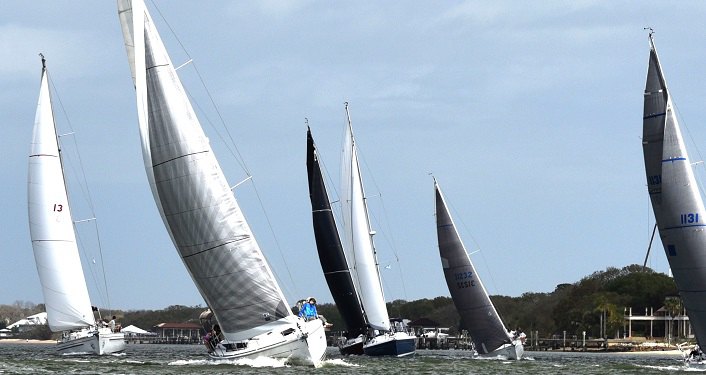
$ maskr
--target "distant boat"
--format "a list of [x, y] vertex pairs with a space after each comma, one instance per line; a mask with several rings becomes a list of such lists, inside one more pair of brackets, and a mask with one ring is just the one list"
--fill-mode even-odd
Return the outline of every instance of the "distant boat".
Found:
[[415, 350], [415, 337], [411, 336], [402, 330], [397, 330], [392, 327], [386, 307], [373, 238], [374, 232], [370, 225], [366, 201], [358, 159], [358, 150], [353, 135], [347, 102], [345, 107], [347, 122], [346, 126], [341, 175], [342, 179], [341, 188], [341, 199], [343, 215], [343, 225], [346, 238], [344, 248], [352, 272], [351, 274], [359, 294], [369, 329], [363, 348], [365, 354], [373, 356], [388, 355], [401, 357], [413, 354]]
[[642, 139], [648, 190], [660, 235], [675, 282], [688, 316], [691, 327], [701, 348], [706, 344], [706, 215], [703, 201], [689, 159], [671, 98], [653, 40], [653, 32], [649, 33], [650, 51], [649, 64], [644, 95], [643, 130]]
[[324, 181], [315, 144], [310, 129], [307, 129], [307, 165], [309, 190], [312, 209], [312, 218], [314, 231], [320, 262], [329, 288], [337, 308], [347, 328], [344, 340], [337, 344], [342, 355], [364, 354], [363, 346], [367, 325], [358, 294], [356, 290], [341, 242]]
[[477, 353], [481, 356], [489, 357], [504, 356], [510, 359], [521, 359], [524, 352], [523, 342], [525, 336], [519, 332], [509, 333], [495, 308], [473, 265], [460, 237], [448, 210], [444, 197], [436, 180], [434, 180], [436, 203], [436, 215], [438, 243], [442, 266], [449, 290], [457, 310], [461, 316], [464, 326], [468, 331]]
[[217, 323], [217, 338], [209, 355], [216, 359], [233, 359], [262, 357], [289, 358], [319, 366], [326, 350], [326, 342], [322, 320], [316, 319], [307, 322], [294, 315], [258, 245], [217, 161], [143, 0], [118, 0], [120, 19], [136, 91], [139, 125], [146, 172], [159, 212], [181, 258]]
[[42, 55], [42, 74], [29, 160], [28, 187], [28, 208], [30, 233], [34, 255], [43, 293], [49, 328], [54, 332], [63, 332], [56, 349], [61, 353], [94, 353], [100, 355], [120, 352], [125, 349], [124, 335], [102, 326], [96, 322], [89, 296], [80, 259], [67, 193], [61, 154], [58, 142], [45, 61]]

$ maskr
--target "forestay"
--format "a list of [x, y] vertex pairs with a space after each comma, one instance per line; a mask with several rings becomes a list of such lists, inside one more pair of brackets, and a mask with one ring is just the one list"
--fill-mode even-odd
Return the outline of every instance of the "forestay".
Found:
[[137, 95], [138, 116], [146, 171], [160, 213], [173, 242], [197, 287], [219, 323], [227, 339], [234, 341], [248, 338], [270, 329], [261, 326], [292, 314], [284, 297], [238, 205], [215, 157], [150, 16], [142, 1], [118, 0], [119, 12]]
[[353, 275], [369, 325], [376, 330], [390, 331], [390, 324], [383, 293], [367, 210], [357, 154], [357, 147], [353, 136], [351, 123], [347, 105], [346, 106], [347, 124], [345, 129], [342, 165], [341, 170], [342, 176], [341, 191], [344, 231], [346, 235], [344, 247], [349, 264], [353, 265]]
[[50, 329], [55, 332], [82, 328], [96, 324], [94, 318], [79, 255], [65, 183], [52, 108], [46, 68], [42, 70], [39, 100], [38, 100], [29, 160], [28, 187], [28, 209], [30, 233], [34, 255], [42, 289]]
[[692, 329], [701, 346], [706, 345], [706, 273], [706, 233], [704, 229], [705, 212], [703, 201], [698, 189], [666, 82], [655, 47], [652, 34], [650, 34], [650, 50], [649, 65], [644, 96], [643, 131], [643, 148], [648, 189], [660, 235], [674, 279], [690, 320]]
[[438, 243], [442, 266], [449, 290], [455, 305], [462, 319], [462, 326], [468, 330], [476, 350], [480, 354], [487, 354], [499, 348], [504, 344], [511, 343], [510, 337], [492, 302], [467, 253], [448, 210], [446, 203], [439, 186], [435, 180], [436, 214]]
[[312, 220], [318, 253], [323, 272], [335, 303], [346, 325], [348, 338], [364, 334], [367, 327], [358, 295], [351, 277], [351, 272], [346, 259], [330, 203], [319, 161], [319, 156], [310, 130], [307, 129], [307, 166], [309, 191], [312, 208]]

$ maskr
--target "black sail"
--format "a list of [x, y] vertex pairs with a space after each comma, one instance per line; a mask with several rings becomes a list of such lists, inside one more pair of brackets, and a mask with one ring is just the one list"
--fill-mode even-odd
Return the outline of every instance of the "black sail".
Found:
[[355, 337], [365, 332], [367, 327], [360, 302], [353, 282], [331, 208], [311, 131], [307, 129], [307, 164], [309, 191], [312, 208], [312, 216], [315, 238], [320, 261], [326, 280], [335, 303], [347, 327], [347, 338]]
[[443, 270], [452, 299], [462, 319], [463, 327], [468, 330], [476, 350], [480, 354], [487, 354], [499, 348], [503, 345], [511, 342], [510, 337], [475, 269], [456, 229], [439, 186], [435, 181], [437, 233], [439, 249]]

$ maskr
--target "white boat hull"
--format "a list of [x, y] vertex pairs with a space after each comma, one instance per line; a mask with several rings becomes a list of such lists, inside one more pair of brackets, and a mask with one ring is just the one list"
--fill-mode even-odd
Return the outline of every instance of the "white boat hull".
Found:
[[123, 333], [114, 333], [106, 328], [102, 328], [97, 331], [88, 329], [65, 334], [57, 344], [57, 351], [62, 354], [91, 354], [104, 355], [118, 353], [125, 350], [126, 345]]
[[288, 328], [283, 329], [279, 327], [275, 330], [264, 333], [241, 342], [229, 342], [225, 340], [218, 344], [209, 355], [212, 359], [254, 359], [260, 357], [283, 358], [297, 362], [320, 367], [324, 358], [326, 347], [326, 339], [322, 321], [317, 319], [306, 322], [299, 318], [296, 323], [291, 324]]
[[521, 359], [524, 353], [524, 347], [522, 343], [518, 340], [513, 342], [512, 344], [508, 344], [504, 345], [497, 349], [489, 353], [481, 355], [480, 356], [488, 358], [489, 357], [496, 357], [500, 356], [505, 357], [510, 360], [516, 360]]

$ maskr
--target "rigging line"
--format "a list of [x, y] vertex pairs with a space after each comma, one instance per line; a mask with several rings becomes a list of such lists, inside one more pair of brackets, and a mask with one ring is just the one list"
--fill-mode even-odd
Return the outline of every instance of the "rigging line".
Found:
[[[74, 147], [74, 153], [78, 161], [78, 165], [80, 173], [77, 172], [73, 163], [69, 163], [76, 176], [80, 176], [77, 179], [78, 185], [89, 208], [92, 217], [96, 219], [95, 208], [89, 186], [87, 180], [84, 166], [79, 149], [78, 143], [75, 136], [71, 137]], [[58, 89], [54, 83], [47, 68], [47, 76], [49, 83], [55, 94], [56, 99], [70, 131], [68, 134], [74, 134], [75, 132], [66, 110], [61, 99]], [[98, 246], [101, 271], [103, 275], [103, 286], [107, 303], [109, 304], [107, 281], [101, 244], [99, 235], [97, 238], [97, 246]], [[87, 261], [88, 259], [85, 246], [82, 250]], [[95, 230], [98, 235], [97, 219], [95, 220]], [[100, 285], [93, 275], [96, 286]], [[104, 294], [98, 286], [99, 295]], [[57, 140], [61, 143], [61, 138]], [[75, 223], [73, 228], [76, 230]]]
[[493, 273], [490, 268], [482, 250], [479, 244], [468, 227], [463, 219], [463, 215], [460, 215], [458, 211], [455, 208], [454, 204], [447, 202], [447, 204], [451, 209], [454, 213], [454, 221], [456, 221], [456, 217], [464, 230], [464, 233], [468, 235], [477, 249], [471, 253], [480, 253], [486, 272], [489, 276], [496, 295], [499, 294], [497, 285], [494, 279]]
[[[647, 206], [646, 204], [647, 212], [647, 232], [649, 236], [650, 230], [650, 216], [652, 212], [651, 211], [651, 199], [649, 195], [649, 193], [646, 198], [647, 200]], [[656, 221], [655, 224], [656, 226]], [[652, 262], [651, 265], [652, 267]]]
[[[83, 256], [81, 259], [85, 261], [89, 269], [89, 273], [94, 285], [99, 286], [98, 279], [96, 274], [96, 270], [92, 267], [90, 267], [89, 256], [86, 250], [88, 246], [84, 245], [84, 240], [79, 231], [75, 223], [73, 223], [73, 226], [77, 243], [77, 247]], [[96, 289], [99, 298], [102, 303], [104, 298], [103, 292], [98, 288]]]
[[[407, 299], [407, 293], [405, 285], [404, 275], [402, 271], [402, 266], [398, 254], [396, 244], [392, 235], [393, 233], [390, 222], [381, 192], [372, 173], [368, 173], [369, 177], [378, 193], [380, 204], [382, 210], [383, 218], [388, 225], [382, 225], [382, 220], [377, 220], [378, 223], [383, 230], [383, 236], [390, 246], [398, 266], [397, 267], [403, 290], [404, 298]], [[356, 142], [356, 146], [358, 150], [359, 159], [362, 159], [365, 166], [368, 171], [371, 171], [359, 147]], [[374, 214], [373, 217], [377, 218]], [[366, 196], [367, 199], [370, 196]]]
[[[696, 165], [700, 164], [704, 164], [703, 162], [699, 163], [699, 161], [703, 161], [704, 159], [697, 144], [684, 116], [683, 117], [679, 108], [673, 100], [671, 103], [675, 109], [677, 113], [678, 122], [680, 119], [682, 127], [686, 129], [686, 133], [687, 133], [693, 147], [692, 148], [696, 153], [698, 157], [698, 161], [692, 165], [692, 170], [697, 170]], [[703, 196], [705, 193], [704, 187], [698, 178], [696, 180], [699, 190]], [[671, 91], [669, 94], [671, 99]], [[703, 167], [706, 171], [706, 166]]]
[[244, 159], [237, 149], [234, 151], [231, 147], [231, 145], [235, 148], [235, 144], [231, 136], [231, 143], [227, 142], [227, 141], [219, 130], [214, 124], [210, 117], [204, 109], [200, 105], [198, 100], [192, 95], [185, 86], [184, 89], [192, 104], [197, 108], [199, 113], [205, 121], [216, 134], [223, 144], [246, 174], [247, 176], [251, 176], [251, 174], [245, 163]]
[[645, 269], [649, 256], [651, 248], [654, 238], [655, 233], [657, 229], [657, 224], [655, 224], [653, 229], [650, 241], [648, 247], [646, 255], [644, 261], [643, 265], [643, 269]]
[[[159, 15], [179, 45], [190, 61], [196, 74], [210, 101], [212, 106], [232, 145], [235, 152], [228, 147], [227, 147], [231, 153], [236, 159], [248, 176], [252, 175], [251, 174], [245, 163], [245, 161], [236, 144], [216, 103], [201, 74], [195, 62], [176, 33], [155, 3], [152, 0], [151, 2]], [[189, 95], [192, 100], [192, 103], [196, 102], [197, 107], [204, 113], [205, 113], [193, 96]], [[209, 119], [208, 122], [213, 126]]]
[[[83, 166], [82, 160], [78, 151], [78, 146], [76, 140], [73, 136], [75, 133], [71, 122], [66, 111], [58, 91], [47, 69], [47, 78], [54, 94], [51, 98], [55, 98], [57, 102], [70, 131], [57, 136], [59, 144], [60, 152], [63, 152], [62, 141], [62, 137], [71, 134], [75, 151], [73, 152], [78, 160], [79, 170], [77, 171], [72, 159], [63, 160], [68, 163], [75, 176], [80, 176], [81, 178], [76, 178], [76, 184], [82, 192], [82, 197], [89, 206], [90, 207], [91, 215], [95, 216], [94, 212], [93, 203], [86, 183], [85, 170]], [[52, 99], [52, 107], [54, 102]], [[69, 154], [65, 154], [66, 157]]]
[[[265, 209], [264, 204], [262, 200], [258, 190], [255, 184], [254, 178], [251, 178], [251, 182], [256, 196], [262, 211], [264, 215], [277, 249], [282, 260], [290, 280], [290, 285], [294, 286], [294, 291], [296, 295], [300, 295], [296, 284], [293, 278], [287, 262], [284, 256], [278, 239], [274, 231], [270, 218]], [[274, 272], [272, 272], [276, 279], [277, 277]]]

